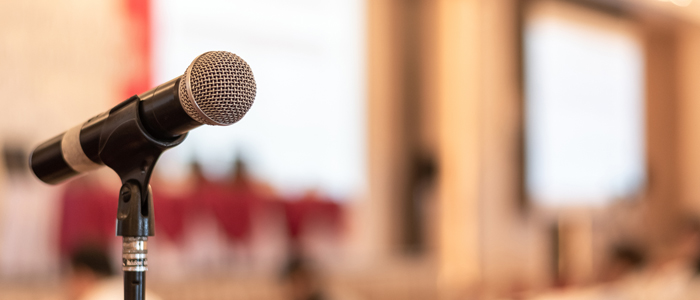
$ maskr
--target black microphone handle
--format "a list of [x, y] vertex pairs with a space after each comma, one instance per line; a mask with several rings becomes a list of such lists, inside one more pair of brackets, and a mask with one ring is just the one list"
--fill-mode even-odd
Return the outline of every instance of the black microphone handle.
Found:
[[[110, 112], [116, 110], [130, 100], [126, 100], [108, 111], [98, 115], [79, 125], [39, 145], [30, 155], [30, 167], [39, 179], [50, 184], [56, 184], [79, 174], [96, 169], [104, 165], [100, 157], [99, 144], [103, 132], [104, 120], [108, 118]], [[191, 130], [202, 125], [190, 117], [182, 107], [178, 94], [178, 85], [180, 76], [139, 95], [139, 118], [146, 132], [155, 139], [167, 141], [172, 141]]]
[[140, 95], [141, 103], [139, 110], [140, 117], [144, 126], [151, 135], [157, 138], [164, 139], [173, 139], [193, 129], [202, 125], [202, 124], [192, 119], [183, 108], [180, 99], [178, 89], [180, 80], [182, 75], [158, 86]]
[[104, 121], [108, 116], [108, 111], [90, 119], [84, 123], [74, 127], [63, 133], [37, 146], [30, 156], [29, 163], [32, 170], [39, 179], [46, 183], [53, 184], [57, 184], [76, 175], [96, 169], [104, 165], [99, 156], [99, 141]]

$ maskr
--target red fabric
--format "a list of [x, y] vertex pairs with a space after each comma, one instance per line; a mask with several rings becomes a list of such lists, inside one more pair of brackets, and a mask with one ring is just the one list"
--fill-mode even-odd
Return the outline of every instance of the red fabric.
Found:
[[[283, 209], [285, 215], [287, 231], [291, 241], [299, 241], [309, 226], [319, 226], [339, 233], [343, 224], [343, 209], [339, 204], [327, 199], [320, 199], [313, 196], [308, 196], [290, 201], [279, 201], [265, 198], [256, 193], [254, 189], [244, 186], [225, 186], [204, 182], [192, 194], [175, 195], [159, 192], [159, 187], [154, 187], [154, 211], [157, 234], [177, 242], [182, 241], [184, 234], [192, 215], [203, 214], [213, 217], [230, 240], [245, 243], [250, 240], [253, 230], [253, 218], [262, 212]], [[105, 246], [112, 242], [115, 236], [115, 221], [118, 203], [117, 192], [111, 193], [99, 187], [90, 185], [81, 181], [75, 181], [66, 188], [62, 202], [61, 221], [59, 239], [60, 250], [63, 255], [68, 255], [79, 246], [89, 243]]]
[[62, 201], [59, 240], [60, 254], [67, 256], [79, 247], [88, 244], [94, 244], [102, 246], [106, 246], [115, 238], [115, 224], [118, 202], [118, 190], [111, 194], [100, 187], [80, 183], [83, 181], [75, 181], [66, 188]]
[[133, 50], [136, 57], [132, 58], [137, 62], [138, 68], [138, 72], [134, 72], [130, 75], [129, 80], [124, 88], [124, 92], [123, 99], [142, 93], [153, 87], [152, 68], [152, 56], [151, 51], [152, 47], [151, 16], [151, 0], [124, 0], [125, 11], [128, 25], [128, 37]]
[[192, 199], [186, 195], [170, 195], [159, 191], [158, 187], [153, 187], [153, 197], [156, 235], [164, 235], [169, 239], [176, 242], [182, 242], [188, 214], [192, 212], [197, 207], [192, 203]]
[[328, 199], [323, 199], [310, 196], [306, 196], [294, 201], [288, 201], [284, 203], [287, 226], [287, 230], [290, 238], [294, 241], [298, 241], [303, 234], [306, 226], [323, 226], [334, 231], [339, 232], [342, 227], [343, 221], [343, 212], [340, 205]]
[[263, 207], [262, 198], [251, 189], [242, 186], [230, 187], [202, 181], [195, 191], [189, 194], [178, 196], [169, 195], [158, 192], [158, 187], [154, 187], [154, 207], [156, 219], [156, 234], [162, 233], [174, 241], [181, 241], [186, 227], [194, 215], [199, 215], [203, 214], [207, 217], [213, 217], [230, 240], [240, 242], [248, 242], [252, 233], [252, 223], [255, 212]]
[[201, 194], [203, 199], [210, 211], [226, 234], [230, 240], [240, 242], [248, 242], [252, 233], [252, 220], [253, 216], [263, 200], [254, 190], [244, 185], [236, 185], [228, 187], [213, 185], [209, 185]]

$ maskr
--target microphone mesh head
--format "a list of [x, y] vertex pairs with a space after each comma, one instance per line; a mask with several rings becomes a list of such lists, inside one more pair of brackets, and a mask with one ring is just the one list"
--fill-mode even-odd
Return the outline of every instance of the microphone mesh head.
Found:
[[181, 78], [179, 85], [179, 95], [181, 104], [188, 115], [198, 122], [211, 125], [230, 125], [240, 120], [252, 106], [256, 95], [256, 85], [253, 74], [249, 66], [243, 59], [232, 53], [224, 51], [213, 51], [204, 53], [195, 59]]

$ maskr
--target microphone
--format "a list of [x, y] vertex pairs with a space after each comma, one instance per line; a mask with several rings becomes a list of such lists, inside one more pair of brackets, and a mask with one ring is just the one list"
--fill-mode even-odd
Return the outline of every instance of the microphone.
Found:
[[101, 142], [115, 130], [115, 122], [106, 122], [110, 115], [133, 101], [138, 100], [138, 117], [141, 130], [148, 139], [165, 143], [178, 144], [187, 132], [202, 125], [211, 125], [228, 126], [240, 120], [252, 106], [256, 95], [256, 85], [252, 71], [247, 63], [235, 54], [224, 51], [212, 51], [203, 54], [194, 59], [183, 75], [162, 84], [140, 95], [133, 97], [73, 128], [41, 144], [30, 155], [30, 166], [35, 175], [45, 183], [56, 184], [79, 174], [93, 170], [104, 165], [102, 155]]

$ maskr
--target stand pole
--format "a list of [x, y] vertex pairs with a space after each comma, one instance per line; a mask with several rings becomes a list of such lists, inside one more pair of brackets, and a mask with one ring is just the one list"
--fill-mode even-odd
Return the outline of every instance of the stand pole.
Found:
[[147, 256], [148, 250], [147, 246], [148, 236], [154, 234], [152, 193], [149, 186], [142, 195], [139, 183], [132, 181], [127, 181], [122, 187], [120, 194], [120, 198], [117, 218], [117, 234], [123, 237], [122, 250], [122, 267], [124, 274], [124, 299], [129, 300], [145, 300], [145, 279], [148, 266]]
[[122, 260], [124, 275], [124, 298], [127, 300], [145, 300], [145, 271], [147, 271], [147, 237], [123, 237], [123, 255]]
[[124, 300], [145, 300], [145, 272], [138, 272], [124, 271]]

